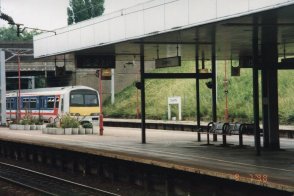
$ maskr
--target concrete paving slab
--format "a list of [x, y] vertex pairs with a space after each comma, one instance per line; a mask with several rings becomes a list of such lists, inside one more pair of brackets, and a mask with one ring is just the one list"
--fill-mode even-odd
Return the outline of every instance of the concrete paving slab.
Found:
[[238, 143], [238, 136], [228, 136], [226, 141], [230, 144], [226, 147], [221, 146], [221, 141], [217, 142], [212, 142], [213, 145], [206, 145], [206, 141], [201, 142], [197, 142], [197, 133], [193, 132], [172, 131], [147, 129], [147, 144], [141, 144], [141, 133], [140, 129], [132, 128], [105, 127], [104, 136], [94, 135], [54, 135], [42, 134], [41, 131], [30, 131], [10, 130], [6, 128], [0, 128], [0, 138], [1, 140], [32, 144], [49, 147], [78, 151], [108, 157], [148, 164], [212, 176], [244, 182], [277, 189], [289, 191], [294, 193], [294, 139], [281, 138], [281, 146], [282, 150], [276, 151], [262, 151], [262, 156], [256, 156], [253, 146], [253, 136], [244, 136], [244, 148], [237, 147]]

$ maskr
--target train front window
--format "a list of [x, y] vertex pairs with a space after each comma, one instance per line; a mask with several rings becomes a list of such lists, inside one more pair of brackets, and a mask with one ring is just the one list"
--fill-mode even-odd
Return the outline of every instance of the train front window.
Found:
[[70, 93], [70, 105], [73, 106], [97, 106], [99, 105], [97, 93], [96, 91], [88, 90], [75, 90]]
[[80, 94], [72, 94], [71, 97], [71, 105], [76, 106], [84, 105], [84, 96]]
[[98, 103], [97, 96], [95, 95], [85, 95], [85, 105], [89, 106], [93, 105], [97, 105]]

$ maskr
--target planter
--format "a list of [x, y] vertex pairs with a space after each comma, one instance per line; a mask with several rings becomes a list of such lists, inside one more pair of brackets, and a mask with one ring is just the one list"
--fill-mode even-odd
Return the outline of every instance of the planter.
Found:
[[93, 129], [91, 128], [85, 128], [85, 133], [88, 134], [93, 134]]
[[17, 130], [24, 130], [24, 125], [17, 124], [16, 127]]
[[30, 125], [30, 130], [36, 130], [36, 125]]
[[56, 130], [55, 134], [60, 135], [64, 135], [65, 134], [65, 130], [62, 128], [56, 128]]
[[99, 133], [99, 129], [98, 126], [94, 126], [93, 129], [93, 134], [98, 134]]
[[65, 128], [64, 130], [64, 134], [67, 135], [71, 135], [72, 133], [72, 128]]
[[17, 125], [15, 124], [10, 124], [9, 128], [12, 130], [16, 130], [17, 129]]
[[56, 129], [58, 128], [47, 128], [47, 133], [50, 134], [56, 134]]
[[85, 128], [81, 127], [79, 129], [79, 134], [84, 135], [85, 133]]
[[47, 128], [43, 126], [45, 125], [36, 125], [36, 130], [42, 130], [43, 128]]
[[48, 131], [46, 127], [45, 126], [42, 130], [43, 135], [44, 134], [48, 134]]
[[72, 134], [76, 134], [74, 135], [79, 134], [79, 128], [72, 128]]
[[30, 130], [30, 125], [24, 125], [24, 130]]

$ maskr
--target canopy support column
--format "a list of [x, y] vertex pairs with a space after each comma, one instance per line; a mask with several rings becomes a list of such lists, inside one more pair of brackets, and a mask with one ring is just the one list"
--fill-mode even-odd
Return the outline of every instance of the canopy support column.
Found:
[[142, 42], [140, 45], [140, 73], [141, 83], [140, 81], [141, 89], [141, 131], [142, 131], [141, 135], [142, 139], [142, 143], [145, 144], [146, 142], [146, 131], [145, 114], [145, 67], [144, 50], [144, 45]]

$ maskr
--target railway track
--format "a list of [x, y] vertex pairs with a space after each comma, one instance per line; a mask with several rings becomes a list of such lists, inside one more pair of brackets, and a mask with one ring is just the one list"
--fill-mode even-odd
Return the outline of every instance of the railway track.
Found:
[[90, 195], [97, 196], [95, 195], [102, 196], [118, 196], [118, 194], [99, 189], [78, 183], [70, 181], [46, 174], [38, 172], [6, 163], [0, 162], [0, 180], [4, 180], [17, 185], [33, 191], [34, 192], [40, 193], [40, 195], [83, 195], [87, 196]]

